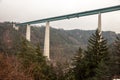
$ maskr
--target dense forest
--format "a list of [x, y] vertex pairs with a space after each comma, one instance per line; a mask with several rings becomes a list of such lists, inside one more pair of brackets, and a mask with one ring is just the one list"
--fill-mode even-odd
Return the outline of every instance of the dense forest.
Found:
[[79, 29], [73, 30], [66, 30], [60, 29], [50, 28], [50, 36], [51, 34], [50, 41], [50, 55], [51, 61], [48, 61], [45, 56], [43, 56], [44, 37], [44, 33], [45, 29], [44, 26], [38, 27], [36, 27], [32, 26], [31, 31], [31, 42], [28, 42], [25, 38], [26, 27], [24, 26], [20, 26], [18, 31], [16, 30], [12, 27], [12, 23], [8, 22], [3, 22], [5, 23], [0, 23], [0, 80], [112, 80], [113, 78], [120, 77], [120, 34], [116, 34], [115, 32], [109, 31], [102, 32], [102, 35], [98, 29], [94, 30], [77, 30]]

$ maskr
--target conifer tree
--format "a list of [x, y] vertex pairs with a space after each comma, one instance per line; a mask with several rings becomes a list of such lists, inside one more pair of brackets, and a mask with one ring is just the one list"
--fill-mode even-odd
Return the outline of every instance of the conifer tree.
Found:
[[91, 80], [99, 80], [104, 79], [108, 76], [110, 75], [108, 73], [109, 69], [108, 65], [109, 59], [109, 54], [107, 44], [107, 40], [105, 40], [102, 36], [100, 31], [99, 30], [98, 28], [95, 33], [95, 34], [92, 35], [88, 41], [88, 46], [86, 51], [85, 52], [85, 59], [87, 62], [87, 67], [88, 71], [87, 74], [89, 79], [89, 76]]
[[120, 75], [120, 37], [116, 37], [115, 46], [115, 65], [117, 66], [116, 75]]
[[26, 74], [30, 74], [33, 78], [35, 80], [40, 80], [41, 77], [41, 79], [45, 78], [45, 76], [42, 71], [42, 65], [45, 65], [41, 63], [43, 63], [44, 62], [45, 64], [44, 58], [42, 55], [41, 50], [40, 52], [40, 47], [38, 46], [35, 50], [35, 46], [34, 48], [33, 45], [29, 43], [26, 39], [22, 39], [20, 50], [18, 54], [18, 58], [20, 59], [22, 66], [21, 64], [21, 68], [25, 71]]
[[84, 57], [82, 59], [82, 55], [78, 55], [80, 56], [75, 58], [77, 60], [73, 62], [75, 62], [75, 68], [73, 68], [73, 71], [76, 73], [74, 73], [75, 75], [75, 79], [78, 80], [102, 80], [100, 79], [106, 80], [105, 77], [108, 76], [108, 71], [109, 69], [107, 65], [108, 65], [109, 58], [108, 56], [109, 52], [108, 54], [107, 42], [102, 36], [100, 31], [97, 29], [94, 35], [93, 33], [92, 35], [88, 41], [88, 45], [87, 49], [84, 53]]
[[52, 68], [52, 66], [47, 64], [49, 62], [46, 61], [46, 57], [42, 55], [44, 54], [41, 52], [40, 45], [37, 45], [36, 49], [35, 50], [36, 54], [35, 52], [36, 56], [35, 57], [34, 67], [32, 73], [33, 71], [34, 79], [37, 80], [56, 80], [56, 78]]
[[72, 75], [75, 79], [76, 80], [82, 80], [82, 77], [84, 77], [84, 71], [82, 67], [84, 66], [82, 64], [83, 60], [83, 52], [81, 48], [78, 49], [80, 50], [78, 50], [76, 55], [75, 56], [73, 60], [73, 72], [72, 70], [73, 74]]
[[22, 65], [22, 68], [26, 69], [30, 67], [33, 62], [35, 62], [35, 50], [33, 46], [25, 39], [23, 38], [21, 42], [21, 46], [19, 52], [18, 53], [18, 57], [21, 61]]
[[43, 70], [43, 69], [46, 65], [45, 57], [43, 55], [40, 49], [40, 45], [37, 45], [36, 49], [35, 50], [35, 62], [33, 63], [34, 65], [32, 71], [33, 75], [35, 80], [38, 80], [45, 79], [46, 76], [44, 75]]
[[34, 79], [32, 80], [56, 80], [55, 77], [54, 72], [53, 74], [51, 66], [47, 64], [46, 57], [44, 56], [43, 55], [41, 51], [40, 47], [38, 44], [36, 48], [27, 41], [24, 39], [23, 40], [21, 44], [20, 53], [19, 51], [18, 57], [20, 60], [22, 64], [21, 67], [25, 72], [27, 74], [32, 75], [30, 76]]

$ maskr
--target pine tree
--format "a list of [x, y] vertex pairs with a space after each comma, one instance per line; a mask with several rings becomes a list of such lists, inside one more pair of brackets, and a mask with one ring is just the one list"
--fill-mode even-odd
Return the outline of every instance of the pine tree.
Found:
[[36, 53], [34, 54], [36, 54], [35, 59], [33, 71], [32, 71], [34, 76], [34, 80], [56, 80], [56, 78], [51, 65], [48, 65], [49, 62], [46, 61], [46, 57], [42, 55], [44, 54], [41, 52], [40, 45], [37, 45], [36, 49], [35, 50]]
[[116, 37], [115, 46], [115, 65], [117, 66], [116, 75], [120, 75], [120, 37]]
[[[41, 55], [40, 49], [37, 48], [36, 50], [34, 46], [33, 48], [33, 45], [27, 41], [27, 40], [23, 38], [21, 42], [21, 45], [20, 50], [18, 54], [18, 58], [19, 58], [21, 62], [21, 66], [20, 66], [22, 70], [24, 70], [26, 74], [27, 74], [31, 75], [34, 80], [39, 80], [39, 78], [41, 78], [45, 77], [41, 70], [42, 70], [41, 65], [38, 64], [40, 63], [44, 60], [40, 59], [42, 58], [42, 53]], [[42, 76], [39, 76], [40, 75]]]
[[19, 51], [18, 54], [18, 58], [21, 60], [22, 68], [26, 69], [30, 67], [33, 62], [35, 62], [35, 50], [33, 46], [25, 39], [23, 38], [21, 42], [21, 46]]
[[83, 64], [84, 64], [84, 58], [83, 60], [84, 56], [83, 52], [81, 48], [78, 49], [80, 50], [78, 50], [76, 55], [75, 56], [73, 60], [73, 69], [72, 70], [75, 80], [84, 80], [84, 76], [85, 72], [84, 74], [86, 68], [85, 67]]
[[30, 76], [34, 79], [32, 80], [55, 80], [54, 77], [55, 77], [53, 73], [52, 74], [51, 66], [47, 64], [46, 60], [46, 56], [45, 58], [42, 53], [39, 45], [35, 48], [34, 46], [33, 48], [33, 44], [32, 46], [28, 41], [27, 42], [24, 38], [21, 44], [20, 53], [19, 51], [18, 57], [21, 61], [21, 65], [22, 63], [21, 67], [25, 72], [27, 74], [32, 75]]
[[[97, 29], [94, 35], [93, 33], [92, 35], [88, 41], [88, 45], [87, 49], [84, 53], [84, 57], [83, 58], [81, 54], [77, 57], [74, 59], [77, 61], [74, 61], [75, 65], [75, 67], [73, 69], [75, 75], [75, 79], [78, 80], [101, 80], [101, 79], [105, 80], [105, 77], [108, 76], [108, 73], [107, 73], [109, 69], [107, 65], [108, 65], [109, 58], [108, 56], [109, 52], [108, 54], [107, 42], [102, 36], [100, 31]], [[82, 53], [81, 50], [79, 50], [80, 52], [78, 53]]]
[[95, 33], [95, 34], [92, 35], [88, 41], [88, 46], [86, 52], [85, 50], [86, 56], [85, 54], [87, 63], [88, 74], [87, 74], [90, 78], [92, 80], [99, 80], [104, 79], [107, 75], [108, 77], [108, 73], [107, 73], [109, 69], [107, 65], [108, 65], [109, 59], [108, 54], [109, 56], [107, 44], [107, 40], [106, 40], [102, 37], [101, 32], [97, 29]]
[[37, 45], [37, 48], [35, 50], [35, 62], [33, 63], [34, 65], [32, 71], [33, 77], [34, 75], [34, 80], [38, 80], [45, 79], [46, 76], [45, 76], [43, 72], [43, 68], [46, 66], [46, 62], [45, 58], [42, 53], [40, 49], [40, 45]]

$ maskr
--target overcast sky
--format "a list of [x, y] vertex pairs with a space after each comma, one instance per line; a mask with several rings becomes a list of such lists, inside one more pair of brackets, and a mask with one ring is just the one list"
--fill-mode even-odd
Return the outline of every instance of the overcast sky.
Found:
[[[9, 21], [19, 22], [23, 22], [35, 20], [51, 17], [63, 15], [68, 14], [85, 11], [90, 10], [91, 10], [108, 7], [118, 5], [120, 5], [120, 0], [0, 0], [0, 22]], [[96, 29], [97, 27], [97, 15], [91, 15], [93, 16], [89, 16], [77, 18], [66, 20], [51, 22], [51, 26], [56, 28], [71, 29], [76, 29], [89, 30]], [[102, 14], [102, 28], [105, 32], [107, 30], [114, 31], [120, 33], [120, 11], [116, 11], [114, 12], [113, 12]], [[46, 25], [44, 24], [38, 24], [41, 25]]]

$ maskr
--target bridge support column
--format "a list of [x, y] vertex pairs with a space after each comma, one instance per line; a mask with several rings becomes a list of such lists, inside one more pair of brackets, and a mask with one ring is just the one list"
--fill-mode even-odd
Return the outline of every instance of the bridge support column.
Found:
[[98, 29], [101, 35], [102, 30], [101, 29], [101, 13], [99, 13], [98, 16]]
[[26, 38], [29, 42], [30, 40], [30, 35], [31, 37], [30, 33], [30, 29], [31, 29], [29, 24], [27, 24], [26, 33]]
[[47, 57], [48, 60], [50, 60], [49, 54], [50, 52], [50, 46], [49, 43], [50, 45], [49, 39], [50, 41], [50, 35], [49, 37], [50, 31], [50, 29], [49, 22], [46, 22], [45, 37], [44, 42], [44, 54], [43, 55]]
[[102, 32], [101, 27], [101, 13], [99, 13], [98, 16], [98, 27], [99, 35], [101, 35], [100, 38], [99, 42], [101, 42], [102, 38], [102, 34], [101, 36]]

